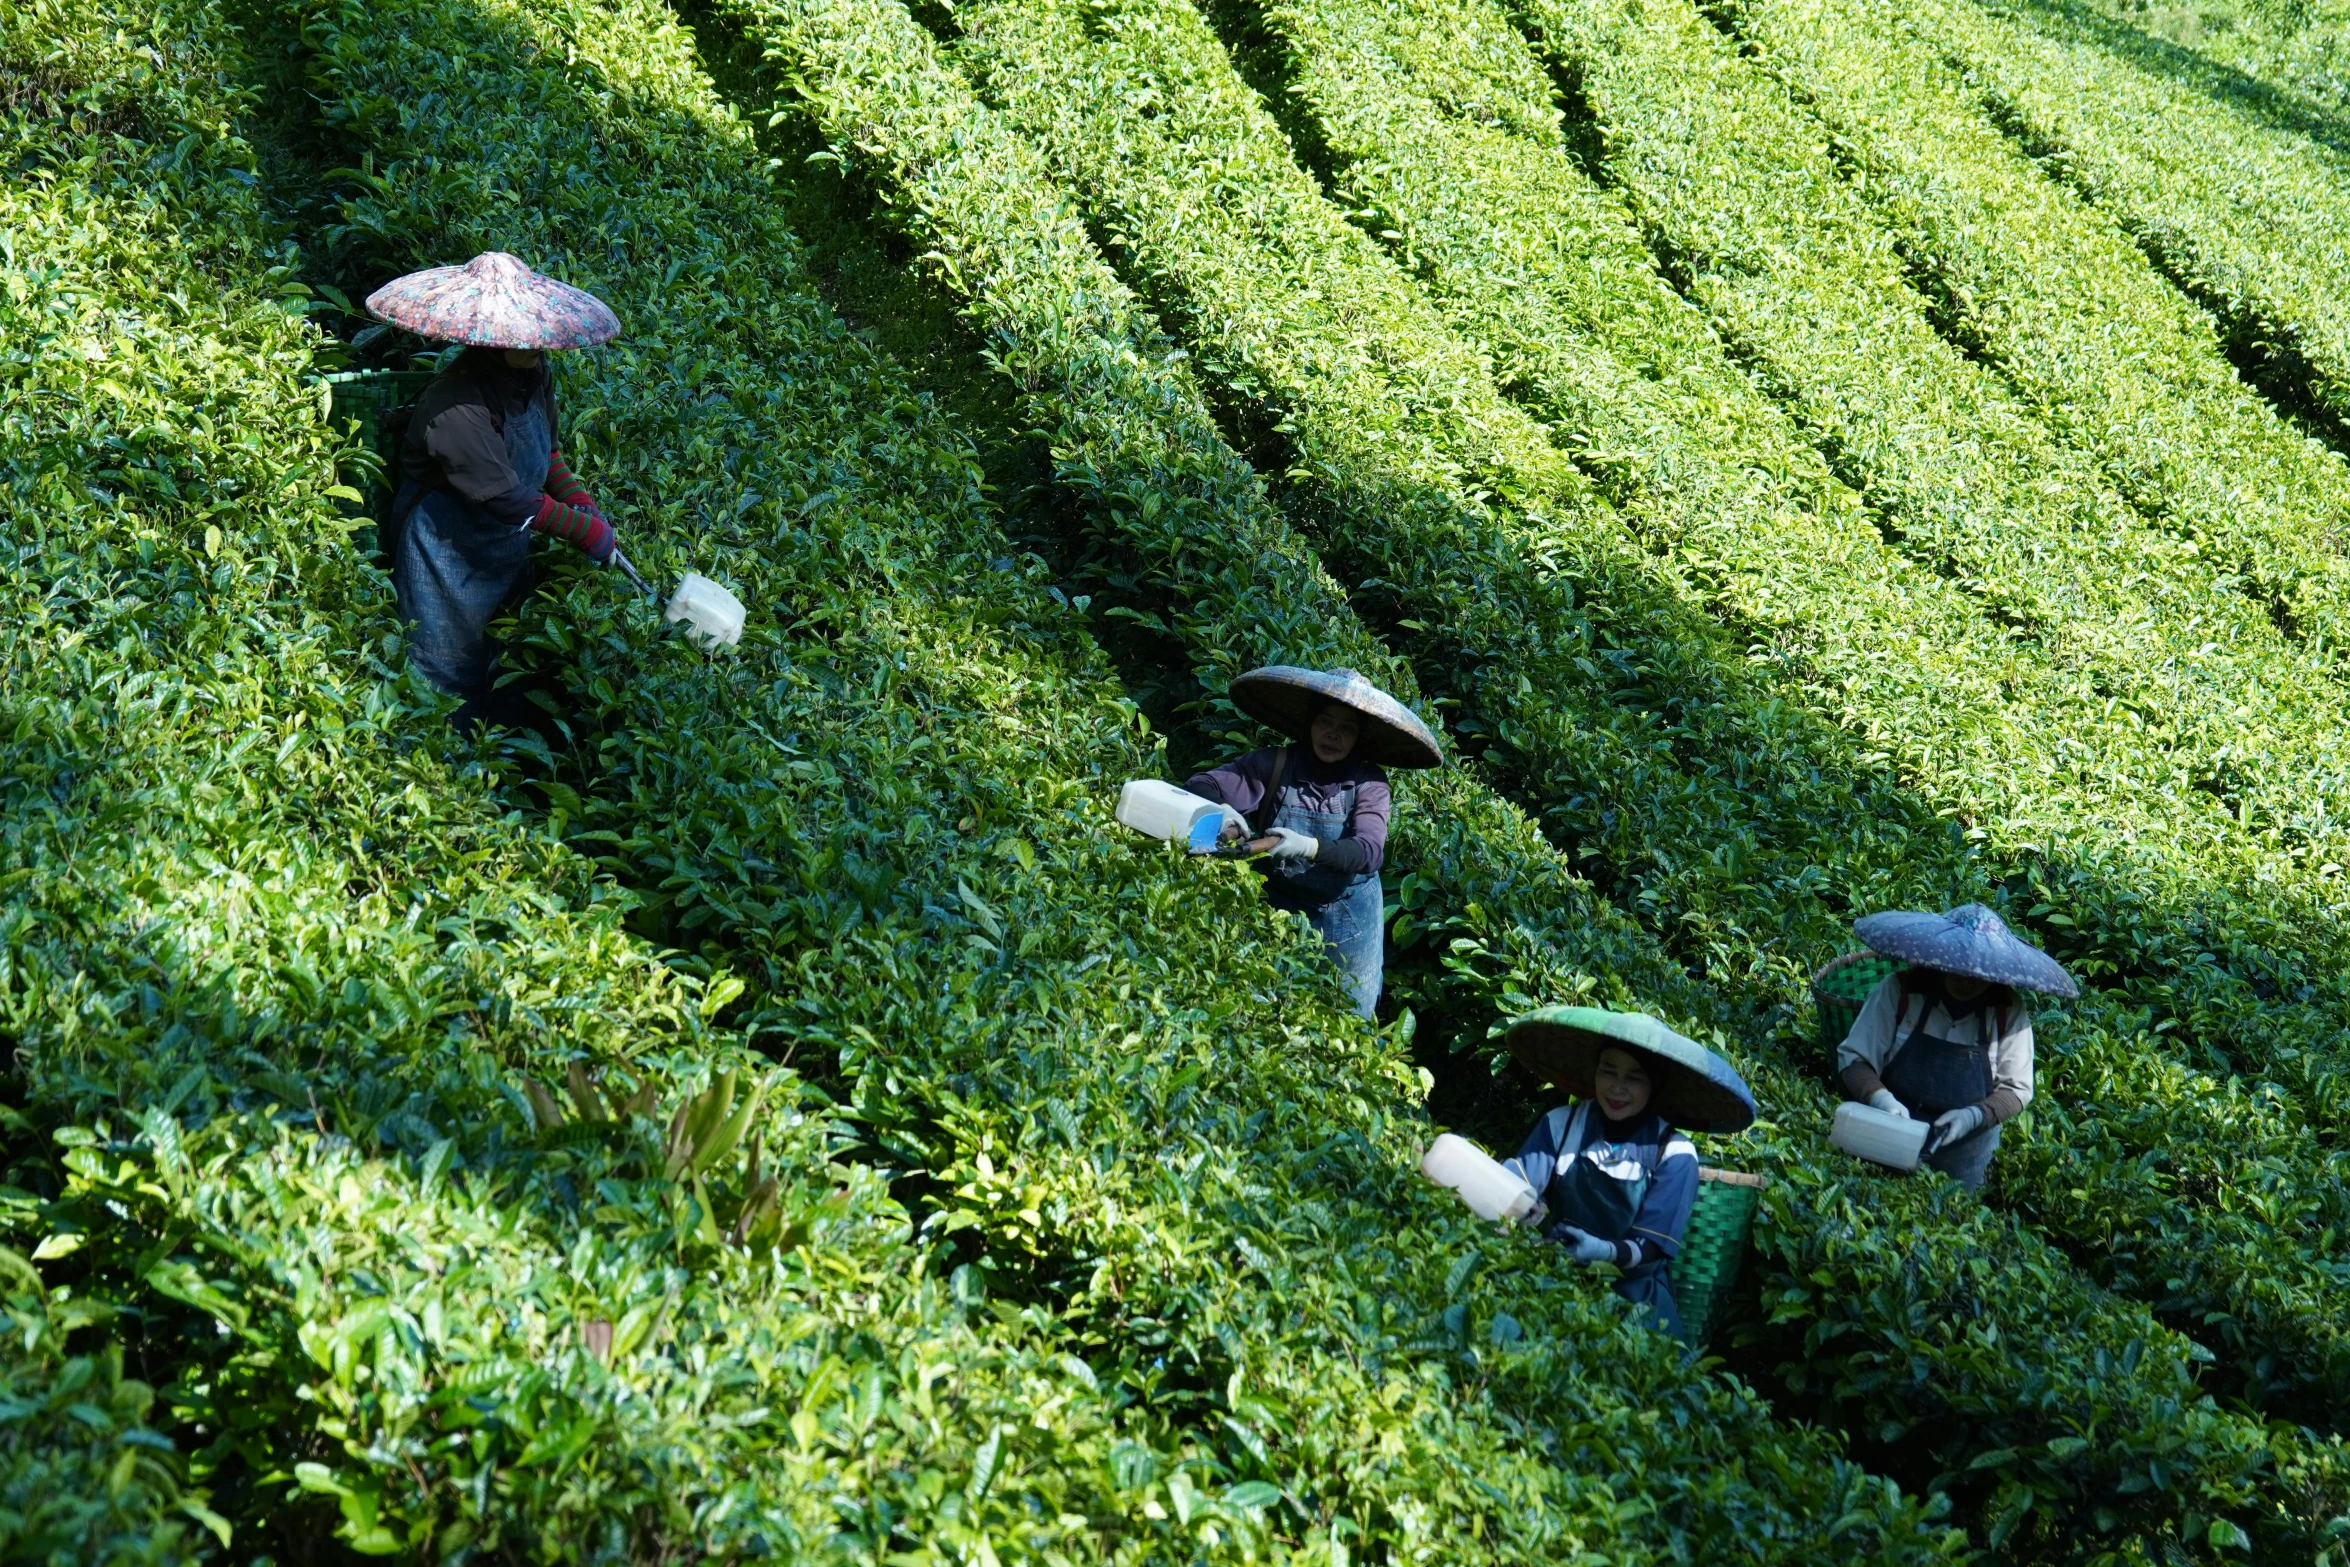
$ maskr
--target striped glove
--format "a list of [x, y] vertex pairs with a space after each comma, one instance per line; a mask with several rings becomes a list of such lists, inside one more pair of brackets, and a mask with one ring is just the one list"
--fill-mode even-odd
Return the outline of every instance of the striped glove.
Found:
[[547, 494], [560, 503], [591, 514], [600, 519], [604, 517], [599, 504], [572, 471], [558, 449], [550, 452], [544, 489]]
[[616, 549], [616, 533], [600, 514], [563, 503], [550, 495], [542, 494], [528, 525], [531, 530], [571, 542], [599, 566], [610, 561]]

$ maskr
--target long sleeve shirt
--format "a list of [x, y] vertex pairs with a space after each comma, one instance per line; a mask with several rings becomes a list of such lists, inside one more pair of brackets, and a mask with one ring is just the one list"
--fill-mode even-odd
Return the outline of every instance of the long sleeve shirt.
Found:
[[439, 377], [426, 388], [415, 409], [403, 445], [403, 474], [421, 487], [445, 487], [500, 522], [519, 528], [530, 525], [543, 497], [540, 485], [516, 475], [503, 432], [505, 417], [535, 401], [540, 403], [551, 433], [557, 428], [552, 379], [543, 368], [523, 372], [504, 365], [484, 350], [464, 354], [455, 372]]
[[1993, 1089], [1979, 1104], [1991, 1126], [2017, 1115], [2032, 1100], [2034, 1089], [2034, 1039], [2030, 1009], [2018, 999], [1955, 1019], [1939, 1001], [1915, 996], [1908, 1000], [1905, 1019], [1901, 976], [1896, 974], [1879, 983], [1870, 993], [1838, 1053], [1839, 1080], [1849, 1097], [1862, 1101], [1884, 1086], [1883, 1075], [1897, 1056], [1894, 1046], [1921, 1032], [1962, 1044], [1989, 1044]]
[[[1354, 803], [1341, 838], [1321, 842], [1315, 862], [1336, 871], [1357, 876], [1376, 872], [1382, 864], [1393, 798], [1384, 771], [1375, 764], [1353, 760], [1324, 765], [1305, 743], [1288, 746], [1290, 761], [1281, 781], [1284, 792], [1295, 789], [1297, 802], [1303, 809], [1337, 813], [1350, 783], [1354, 786]], [[1184, 786], [1188, 791], [1252, 816], [1263, 803], [1279, 749], [1266, 747], [1189, 778]]]
[[1619, 1122], [1608, 1119], [1592, 1104], [1579, 1137], [1575, 1131], [1577, 1104], [1553, 1108], [1536, 1123], [1517, 1156], [1503, 1164], [1523, 1177], [1547, 1207], [1541, 1222], [1545, 1238], [1558, 1239], [1564, 1225], [1587, 1228], [1583, 1216], [1573, 1211], [1557, 1181], [1564, 1166], [1575, 1158], [1590, 1161], [1600, 1174], [1618, 1180], [1646, 1179], [1647, 1185], [1626, 1236], [1598, 1236], [1615, 1243], [1617, 1265], [1627, 1270], [1678, 1254], [1697, 1195], [1700, 1165], [1693, 1143], [1651, 1110]]

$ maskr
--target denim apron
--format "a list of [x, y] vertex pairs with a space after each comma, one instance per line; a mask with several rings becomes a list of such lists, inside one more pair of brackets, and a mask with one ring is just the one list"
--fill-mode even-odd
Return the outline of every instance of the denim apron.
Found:
[[[1312, 861], [1286, 859], [1262, 862], [1267, 878], [1267, 898], [1274, 906], [1304, 913], [1322, 938], [1343, 973], [1358, 1015], [1373, 1019], [1383, 980], [1384, 899], [1381, 880], [1375, 871], [1352, 876]], [[1285, 828], [1328, 843], [1344, 837], [1357, 792], [1350, 784], [1334, 812], [1306, 809], [1301, 787], [1284, 782], [1269, 826]]]
[[[1929, 1122], [1947, 1111], [1981, 1102], [1994, 1089], [1992, 1051], [2002, 1020], [1993, 1015], [1984, 1042], [1969, 1045], [1924, 1032], [1925, 1019], [1942, 998], [1938, 993], [1903, 987], [1901, 1017], [1907, 1018], [1910, 999], [1915, 995], [1923, 1004], [1906, 1042], [1897, 1033], [1891, 1061], [1881, 1075], [1885, 1086], [1915, 1118]], [[1989, 1125], [1966, 1138], [1938, 1149], [1923, 1162], [1973, 1190], [1982, 1187], [1989, 1162], [1999, 1143], [2001, 1128]]]
[[[1574, 1108], [1573, 1120], [1558, 1145], [1574, 1151], [1557, 1162], [1544, 1198], [1549, 1208], [1544, 1227], [1553, 1233], [1560, 1224], [1571, 1225], [1602, 1240], [1619, 1241], [1629, 1238], [1648, 1191], [1653, 1171], [1646, 1158], [1646, 1145], [1593, 1142], [1601, 1118], [1587, 1100]], [[1680, 1339], [1683, 1329], [1670, 1279], [1668, 1258], [1652, 1257], [1624, 1273], [1616, 1285], [1617, 1294], [1656, 1313], [1663, 1330]]]
[[[400, 614], [410, 625], [410, 660], [438, 689], [476, 701], [489, 692], [496, 648], [486, 632], [489, 621], [525, 588], [531, 545], [530, 530], [503, 523], [447, 488], [426, 488], [406, 513], [394, 544], [393, 573]], [[520, 484], [543, 490], [554, 438], [542, 402], [534, 396], [522, 409], [505, 411], [503, 433], [508, 459]]]

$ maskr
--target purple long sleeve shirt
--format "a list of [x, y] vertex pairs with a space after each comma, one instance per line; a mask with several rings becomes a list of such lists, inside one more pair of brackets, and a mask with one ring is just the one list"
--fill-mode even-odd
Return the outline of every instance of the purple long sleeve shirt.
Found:
[[[1315, 863], [1353, 875], [1374, 874], [1382, 865], [1392, 802], [1391, 791], [1384, 770], [1374, 763], [1350, 760], [1333, 765], [1321, 763], [1307, 744], [1289, 746], [1290, 760], [1282, 787], [1299, 791], [1297, 803], [1305, 809], [1335, 813], [1342, 803], [1348, 784], [1355, 785], [1355, 800], [1341, 839], [1323, 841]], [[1189, 778], [1185, 789], [1251, 816], [1262, 804], [1279, 750], [1266, 747]]]

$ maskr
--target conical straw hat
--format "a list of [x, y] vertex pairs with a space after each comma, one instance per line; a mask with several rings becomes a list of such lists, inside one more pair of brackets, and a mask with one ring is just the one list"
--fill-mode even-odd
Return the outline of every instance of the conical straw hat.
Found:
[[1855, 922], [1854, 932], [1870, 950], [1914, 965], [2027, 990], [2070, 998], [2079, 994], [2077, 985], [2064, 969], [2044, 952], [2013, 934], [1996, 913], [1981, 904], [1968, 904], [1940, 914], [1921, 911], [1894, 911], [1870, 915]]
[[1742, 1131], [1757, 1118], [1753, 1094], [1734, 1067], [1715, 1053], [1648, 1016], [1594, 1008], [1558, 1006], [1531, 1011], [1511, 1023], [1504, 1040], [1517, 1061], [1538, 1078], [1579, 1097], [1592, 1098], [1598, 1055], [1608, 1047], [1625, 1047], [1646, 1058], [1654, 1079], [1651, 1107], [1679, 1130], [1730, 1133]]
[[1434, 768], [1442, 763], [1441, 746], [1432, 731], [1408, 708], [1356, 671], [1343, 668], [1327, 672], [1292, 666], [1264, 666], [1236, 677], [1229, 688], [1232, 701], [1246, 714], [1296, 739], [1307, 740], [1314, 715], [1325, 701], [1336, 701], [1354, 710], [1363, 721], [1354, 757], [1375, 763], [1409, 769]]
[[433, 268], [404, 275], [370, 294], [365, 305], [378, 318], [432, 339], [474, 346], [546, 350], [585, 347], [607, 342], [620, 332], [620, 323], [610, 308], [591, 294], [538, 273], [511, 254], [493, 251], [481, 254], [464, 265]]

